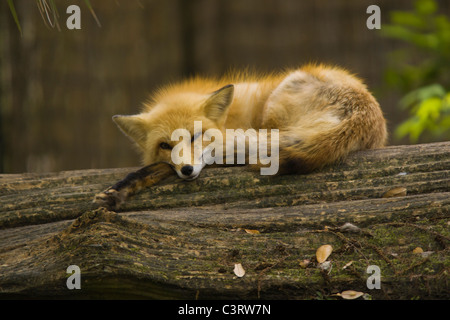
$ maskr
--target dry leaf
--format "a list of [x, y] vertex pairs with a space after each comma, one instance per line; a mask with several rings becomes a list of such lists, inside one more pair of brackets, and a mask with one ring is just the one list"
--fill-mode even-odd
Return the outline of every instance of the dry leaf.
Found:
[[420, 247], [416, 247], [412, 252], [415, 254], [420, 254], [424, 252], [422, 248]]
[[308, 267], [307, 266], [310, 264], [310, 260], [309, 259], [305, 259], [299, 263], [300, 267], [304, 269]]
[[243, 277], [245, 275], [245, 271], [241, 264], [239, 263], [237, 264], [235, 264], [234, 271], [235, 275], [239, 277]]
[[253, 234], [259, 234], [261, 233], [257, 230], [248, 229], [244, 229], [246, 233]]
[[353, 265], [351, 264], [355, 261], [352, 261], [348, 262], [348, 263], [344, 265], [342, 269], [345, 269], [351, 265]]
[[326, 261], [324, 262], [319, 264], [318, 267], [320, 269], [324, 271], [328, 271], [328, 275], [331, 271], [332, 267], [332, 263], [330, 261]]
[[406, 188], [402, 187], [399, 187], [392, 189], [386, 192], [383, 196], [383, 198], [397, 197], [406, 196], [407, 192]]
[[358, 298], [364, 295], [364, 294], [365, 293], [352, 290], [347, 290], [342, 292], [337, 294], [337, 295], [342, 297], [342, 298], [350, 300]]
[[433, 251], [426, 251], [419, 254], [424, 258], [426, 258], [435, 252]]
[[331, 245], [322, 245], [322, 246], [318, 248], [316, 252], [316, 256], [317, 262], [322, 263], [329, 257], [333, 250]]
[[347, 222], [348, 223], [346, 223], [340, 227], [339, 228], [340, 231], [343, 232], [357, 233], [361, 231], [360, 228], [352, 224]]
[[389, 254], [392, 255], [392, 256], [397, 258], [398, 257], [398, 253], [393, 253], [395, 252]]

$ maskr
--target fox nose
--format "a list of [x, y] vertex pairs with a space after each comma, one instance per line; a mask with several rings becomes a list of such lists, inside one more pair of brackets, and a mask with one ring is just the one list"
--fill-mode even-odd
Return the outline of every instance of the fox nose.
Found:
[[192, 173], [194, 168], [192, 168], [194, 167], [190, 165], [186, 165], [181, 168], [181, 173], [186, 176], [190, 176]]

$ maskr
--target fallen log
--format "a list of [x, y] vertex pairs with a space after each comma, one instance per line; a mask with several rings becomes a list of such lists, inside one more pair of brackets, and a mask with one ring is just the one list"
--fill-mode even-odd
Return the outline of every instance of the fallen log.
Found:
[[[358, 152], [352, 155], [343, 163], [309, 175], [262, 176], [243, 167], [205, 168], [200, 177], [192, 182], [181, 181], [174, 175], [132, 197], [116, 212], [97, 207], [92, 201], [95, 195], [137, 168], [85, 170], [43, 174], [0, 174], [0, 298], [93, 298], [218, 299], [223, 298], [260, 299], [302, 299], [341, 298], [338, 293], [347, 290], [359, 291], [374, 299], [450, 299], [449, 281], [450, 265], [449, 251], [450, 237], [450, 142], [421, 145], [388, 147], [384, 149]], [[67, 283], [71, 274], [66, 268], [77, 265], [81, 273], [81, 289], [69, 289]], [[318, 263], [315, 251], [324, 244], [332, 245], [333, 251], [324, 263]], [[246, 271], [244, 275], [233, 272], [237, 263]], [[381, 274], [371, 274], [369, 266], [377, 266]], [[370, 281], [380, 282], [379, 289], [371, 288]]]

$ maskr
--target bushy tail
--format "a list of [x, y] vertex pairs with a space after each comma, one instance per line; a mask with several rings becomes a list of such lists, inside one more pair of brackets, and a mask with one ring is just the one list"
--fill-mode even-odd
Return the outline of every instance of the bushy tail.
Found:
[[341, 69], [310, 65], [289, 73], [271, 94], [266, 103], [263, 115], [263, 126], [269, 128], [280, 128], [279, 137], [279, 173], [306, 173], [345, 159], [348, 154], [354, 151], [382, 147], [385, 143], [387, 134], [385, 120], [377, 101], [367, 90], [365, 86], [360, 80]]
[[[300, 127], [290, 130], [280, 131], [280, 148], [279, 153], [280, 165], [279, 174], [298, 173], [307, 173], [344, 160], [349, 153], [360, 150], [380, 148], [384, 146], [387, 136], [385, 123], [380, 110], [379, 114], [369, 115], [356, 113], [335, 126], [325, 131], [318, 130], [311, 134], [303, 134], [309, 130], [304, 130]], [[371, 111], [377, 113], [377, 109]]]

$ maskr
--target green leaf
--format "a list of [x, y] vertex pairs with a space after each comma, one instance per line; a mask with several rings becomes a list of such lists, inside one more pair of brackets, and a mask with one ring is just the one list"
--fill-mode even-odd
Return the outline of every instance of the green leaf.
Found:
[[449, 112], [450, 110], [450, 92], [448, 93], [447, 93], [443, 99], [442, 110], [442, 112]]
[[385, 71], [385, 81], [388, 86], [395, 88], [399, 91], [406, 93], [399, 102], [399, 106], [409, 110], [411, 117], [399, 125], [395, 131], [395, 135], [400, 138], [408, 135], [411, 142], [416, 142], [423, 133], [427, 133], [427, 138], [434, 136], [440, 138], [450, 138], [450, 93], [445, 90], [450, 88], [450, 23], [449, 14], [438, 14], [438, 0], [414, 0], [414, 11], [391, 11], [390, 16], [391, 24], [384, 25], [381, 34], [386, 37], [402, 41], [406, 45], [391, 52], [387, 56], [389, 63], [388, 67]]
[[442, 118], [442, 119], [437, 126], [438, 126], [439, 130], [439, 131], [436, 132], [436, 135], [442, 135], [446, 132], [450, 132], [450, 116], [446, 116]]
[[409, 138], [412, 143], [418, 142], [417, 141], [424, 128], [423, 124], [419, 118], [418, 117], [414, 117], [405, 121], [401, 124], [399, 125], [395, 131], [395, 134], [397, 138], [402, 138], [407, 135], [409, 134]]
[[20, 24], [14, 4], [12, 0], [8, 0], [8, 4], [14, 20], [21, 35], [22, 37], [22, 30]]
[[400, 100], [400, 104], [403, 108], [407, 108], [412, 106], [420, 102], [428, 99], [433, 97], [437, 97], [444, 98], [446, 92], [442, 85], [438, 84], [431, 84], [433, 85], [426, 86], [412, 91], [407, 94]]
[[419, 118], [423, 121], [430, 120], [437, 120], [439, 117], [441, 109], [442, 103], [442, 98], [433, 97], [422, 101], [419, 106], [417, 113], [416, 113]]
[[416, 143], [424, 130], [424, 124], [423, 124], [420, 122], [415, 122], [410, 126], [409, 131], [410, 142]]
[[99, 19], [97, 17], [89, 0], [84, 0], [84, 1], [86, 5], [89, 9], [96, 22], [99, 27], [101, 27], [101, 25]]
[[408, 39], [411, 37], [411, 33], [409, 29], [403, 26], [399, 25], [385, 25], [380, 29], [381, 34], [389, 37], [398, 39], [403, 40]]
[[427, 26], [426, 22], [422, 18], [418, 16], [414, 13], [410, 12], [396, 11], [392, 11], [391, 13], [390, 11], [391, 22], [394, 24], [398, 24], [409, 27], [414, 27], [420, 29], [425, 29]]
[[44, 24], [49, 28], [53, 28], [56, 26], [59, 31], [61, 31], [60, 25], [58, 20], [59, 16], [54, 0], [36, 0], [36, 4], [43, 20]]
[[436, 12], [437, 8], [437, 5], [435, 1], [433, 0], [419, 0], [415, 1], [415, 9], [417, 12], [418, 13], [422, 15], [430, 15]]

